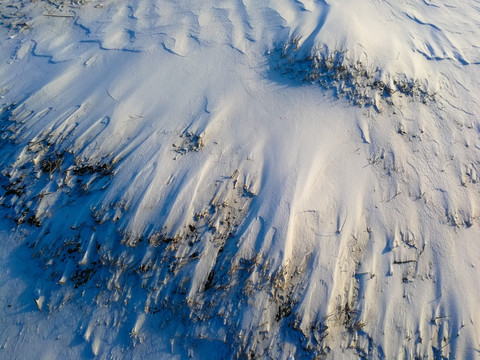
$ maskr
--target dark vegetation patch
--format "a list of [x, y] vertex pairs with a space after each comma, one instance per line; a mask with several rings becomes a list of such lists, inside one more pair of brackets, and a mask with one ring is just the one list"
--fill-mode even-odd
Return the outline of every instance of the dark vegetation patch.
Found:
[[197, 152], [204, 147], [204, 143], [203, 139], [201, 135], [193, 132], [188, 131], [184, 131], [180, 136], [180, 141], [174, 144], [173, 145], [174, 150], [178, 155], [183, 155], [189, 152]]
[[309, 55], [305, 57], [300, 56], [297, 47], [298, 39], [294, 39], [289, 43], [271, 52], [270, 57], [271, 67], [274, 71], [301, 83], [308, 83], [318, 85], [327, 91], [332, 91], [337, 98], [345, 98], [355, 105], [361, 107], [373, 107], [377, 111], [382, 112], [384, 105], [394, 105], [399, 98], [403, 97], [416, 102], [427, 103], [435, 100], [435, 93], [429, 92], [425, 84], [418, 79], [412, 79], [405, 76], [383, 74], [382, 69], [368, 66], [360, 61], [355, 61], [347, 57], [347, 51], [342, 50], [332, 51], [325, 49], [316, 49]]

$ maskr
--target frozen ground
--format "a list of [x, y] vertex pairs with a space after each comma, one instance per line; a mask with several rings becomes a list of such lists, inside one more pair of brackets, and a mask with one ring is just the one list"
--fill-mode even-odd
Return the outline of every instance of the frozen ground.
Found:
[[259, 1], [162, 0], [24, 1], [7, 0], [0, 2], [1, 202], [0, 351], [1, 358], [154, 358], [393, 359], [422, 358], [472, 359], [480, 357], [480, 229], [479, 225], [480, 137], [480, 1], [279, 0]]

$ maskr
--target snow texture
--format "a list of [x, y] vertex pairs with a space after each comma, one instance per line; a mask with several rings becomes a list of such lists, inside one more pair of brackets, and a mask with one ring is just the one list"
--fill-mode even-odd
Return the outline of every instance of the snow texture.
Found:
[[480, 2], [476, 0], [409, 1], [347, 0], [71, 0], [1, 1], [0, 6], [0, 237], [3, 243], [0, 252], [0, 358], [279, 359], [474, 359], [480, 357], [480, 232], [479, 221], [480, 187]]

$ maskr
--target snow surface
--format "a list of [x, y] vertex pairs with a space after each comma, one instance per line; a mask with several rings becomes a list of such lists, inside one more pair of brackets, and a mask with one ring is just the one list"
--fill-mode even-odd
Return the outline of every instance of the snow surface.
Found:
[[480, 232], [479, 221], [480, 143], [480, 1], [228, 0], [48, 0], [27, 1], [5, 0], [0, 3], [1, 188], [0, 358], [143, 358], [184, 359], [267, 358], [280, 359], [347, 358], [392, 359], [429, 358], [469, 359], [480, 358]]

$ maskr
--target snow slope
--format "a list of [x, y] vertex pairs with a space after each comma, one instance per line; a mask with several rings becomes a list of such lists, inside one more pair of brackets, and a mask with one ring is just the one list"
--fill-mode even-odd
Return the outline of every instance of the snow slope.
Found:
[[480, 133], [479, 117], [480, 5], [478, 1], [275, 0], [265, 1], [152, 0], [32, 1], [5, 0], [0, 5], [1, 182], [2, 240], [0, 288], [3, 327], [0, 331], [1, 356], [7, 358], [267, 358], [282, 359], [339, 358], [442, 358], [475, 359], [480, 351], [479, 209]]

